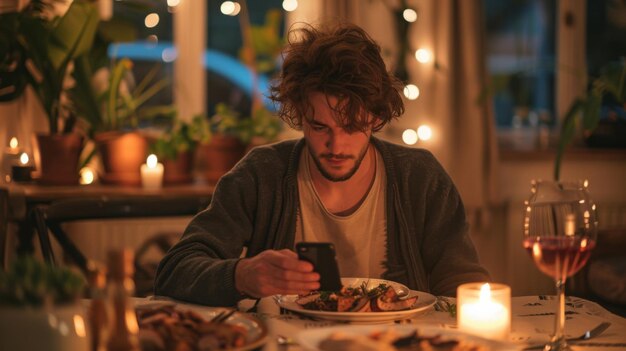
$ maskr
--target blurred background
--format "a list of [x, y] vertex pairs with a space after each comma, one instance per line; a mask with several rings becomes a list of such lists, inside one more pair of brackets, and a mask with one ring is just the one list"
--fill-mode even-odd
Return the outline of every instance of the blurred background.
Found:
[[[18, 146], [40, 161], [32, 133], [53, 134], [70, 126], [93, 142], [81, 152], [81, 165], [93, 168], [93, 182], [114, 182], [128, 179], [108, 173], [97, 143], [101, 132], [138, 131], [150, 141], [147, 147], [163, 159], [185, 125], [196, 134], [189, 133], [194, 153], [190, 182], [215, 182], [221, 171], [212, 169], [213, 151], [200, 147], [224, 134], [237, 137], [244, 151], [255, 145], [301, 136], [272, 117], [276, 108], [266, 98], [268, 85], [279, 70], [288, 30], [307, 23], [317, 25], [348, 21], [363, 27], [379, 44], [388, 68], [405, 83], [406, 114], [379, 133], [380, 138], [433, 152], [453, 178], [465, 202], [472, 236], [483, 262], [496, 281], [511, 285], [514, 296], [553, 292], [553, 281], [539, 272], [521, 246], [523, 202], [529, 196], [531, 179], [554, 179], [559, 145], [564, 149], [559, 178], [565, 180], [589, 179], [591, 195], [598, 205], [601, 230], [626, 228], [626, 180], [624, 61], [626, 54], [626, 2], [617, 0], [572, 1], [556, 0], [263, 0], [247, 1], [197, 0], [83, 1], [97, 11], [87, 65], [77, 59], [62, 73], [71, 77], [67, 90], [68, 110], [52, 120], [34, 84], [9, 67], [22, 62], [9, 55], [16, 46], [8, 29], [2, 31], [3, 77], [0, 81], [0, 142], [6, 150]], [[102, 258], [108, 245], [141, 246], [158, 231], [182, 232], [189, 218], [153, 221], [132, 220], [67, 224], [70, 233], [94, 232], [93, 238], [74, 234], [74, 239], [88, 257]], [[135, 99], [123, 113], [102, 105], [113, 96], [124, 95], [125, 90]], [[0, 9], [3, 15], [25, 9], [29, 1], [1, 1]], [[84, 95], [85, 89], [94, 89], [91, 114]], [[571, 130], [565, 144], [561, 130], [571, 122]], [[7, 260], [16, 241], [8, 235]], [[159, 252], [153, 252], [146, 260], [158, 261]], [[24, 77], [34, 74], [24, 63]]]

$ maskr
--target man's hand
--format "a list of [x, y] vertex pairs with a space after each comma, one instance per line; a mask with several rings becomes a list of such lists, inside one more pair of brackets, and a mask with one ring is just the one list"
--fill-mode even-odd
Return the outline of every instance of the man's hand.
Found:
[[316, 290], [320, 288], [319, 281], [320, 277], [318, 273], [313, 272], [314, 267], [311, 263], [299, 260], [296, 253], [288, 249], [284, 249], [279, 251], [273, 250], [266, 250], [254, 257], [240, 260], [237, 265], [235, 271], [235, 281], [236, 289], [240, 292], [255, 298], [265, 297], [276, 294], [305, 294], [312, 290]]

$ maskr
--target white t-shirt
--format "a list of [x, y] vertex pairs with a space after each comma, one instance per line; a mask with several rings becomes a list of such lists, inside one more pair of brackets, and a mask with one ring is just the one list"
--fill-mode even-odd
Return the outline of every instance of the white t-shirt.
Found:
[[376, 167], [374, 180], [364, 200], [354, 212], [346, 216], [335, 215], [327, 210], [321, 200], [313, 184], [309, 167], [311, 155], [305, 147], [301, 154], [297, 176], [299, 193], [299, 209], [296, 226], [296, 235], [295, 242], [330, 242], [334, 244], [341, 277], [359, 277], [380, 278], [384, 272], [383, 262], [386, 255], [386, 214], [385, 210], [386, 190], [386, 176], [382, 157], [376, 149]]

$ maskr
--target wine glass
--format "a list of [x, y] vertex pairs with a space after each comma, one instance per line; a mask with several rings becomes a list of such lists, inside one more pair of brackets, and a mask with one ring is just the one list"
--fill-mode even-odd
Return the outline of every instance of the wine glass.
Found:
[[558, 300], [555, 318], [555, 330], [549, 343], [545, 345], [544, 350], [570, 350], [564, 336], [565, 312], [565, 297], [564, 290], [567, 277], [573, 275], [585, 265], [595, 244], [597, 232], [597, 219], [596, 206], [591, 199], [587, 190], [588, 181], [568, 182], [542, 181], [532, 181], [531, 196], [525, 203], [524, 222], [523, 226], [524, 236], [523, 246], [533, 258], [534, 262], [542, 272], [554, 278], [556, 285], [556, 291]]

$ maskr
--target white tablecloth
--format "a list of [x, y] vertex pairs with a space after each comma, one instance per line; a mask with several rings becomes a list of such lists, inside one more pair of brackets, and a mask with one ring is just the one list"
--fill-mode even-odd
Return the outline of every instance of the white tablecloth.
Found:
[[[611, 326], [601, 335], [590, 340], [574, 344], [572, 349], [585, 351], [598, 350], [626, 350], [626, 319], [620, 317], [609, 312], [597, 304], [586, 300], [574, 297], [567, 297], [566, 304], [566, 319], [565, 332], [568, 337], [577, 336], [605, 321], [611, 322]], [[512, 327], [510, 340], [521, 346], [531, 344], [546, 342], [554, 327], [554, 313], [556, 309], [556, 300], [554, 296], [526, 296], [524, 297], [513, 297], [511, 302], [512, 312]], [[272, 299], [262, 299], [257, 309], [257, 316], [267, 323], [270, 334], [270, 339], [264, 351], [283, 350], [296, 351], [302, 349], [296, 345], [284, 346], [278, 346], [276, 339], [279, 335], [287, 337], [292, 337], [299, 332], [306, 329], [332, 326], [341, 324], [336, 322], [312, 320], [289, 313], [280, 315], [280, 310]], [[435, 325], [445, 328], [456, 328], [456, 319], [447, 312], [437, 312], [434, 308], [411, 318], [410, 323], [415, 323]], [[250, 307], [250, 304], [242, 303], [239, 308], [243, 310]], [[454, 303], [454, 298], [449, 300]]]

